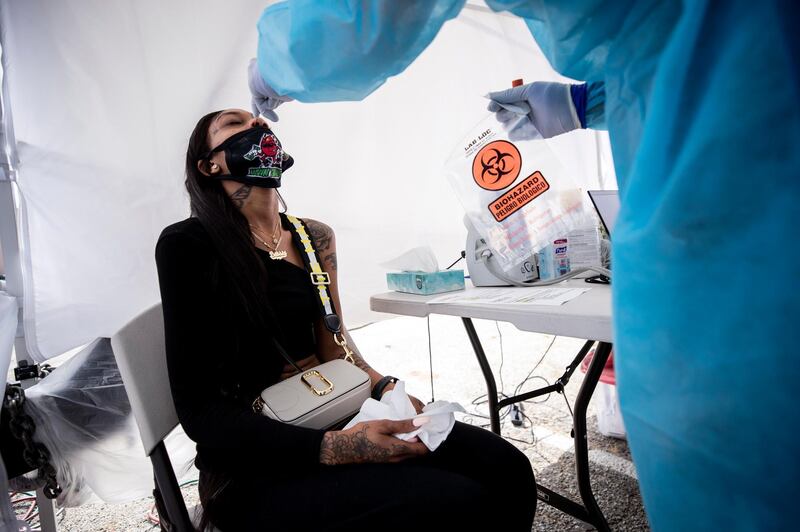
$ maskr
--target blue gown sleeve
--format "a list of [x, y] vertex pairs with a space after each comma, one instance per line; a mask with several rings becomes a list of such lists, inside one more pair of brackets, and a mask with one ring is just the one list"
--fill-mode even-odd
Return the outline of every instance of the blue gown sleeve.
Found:
[[605, 85], [603, 81], [580, 84], [574, 84], [570, 86], [571, 97], [581, 124], [581, 128], [602, 129], [606, 129], [605, 118]]
[[266, 8], [258, 23], [258, 65], [263, 78], [276, 92], [304, 102], [349, 101], [361, 100], [378, 88], [390, 77], [401, 73], [430, 43], [446, 21], [457, 16], [466, 0], [428, 0], [411, 2], [391, 0], [348, 0], [336, 2], [321, 2], [317, 0], [287, 0]]
[[[625, 30], [625, 20], [638, 2], [634, 0], [619, 0], [612, 2], [601, 0], [586, 0], [570, 2], [555, 0], [486, 0], [487, 5], [494, 11], [508, 11], [524, 20], [536, 42], [555, 70], [564, 75], [579, 80], [602, 80], [605, 72], [610, 51], [619, 34]], [[651, 4], [653, 0], [644, 0], [641, 4]]]
[[605, 83], [601, 81], [587, 83], [585, 117], [585, 128], [599, 129], [603, 130], [607, 129], [605, 118]]

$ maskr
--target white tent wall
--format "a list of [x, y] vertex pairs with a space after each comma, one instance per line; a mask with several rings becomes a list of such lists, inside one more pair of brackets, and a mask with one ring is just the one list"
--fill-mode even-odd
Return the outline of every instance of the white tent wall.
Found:
[[[25, 330], [29, 351], [39, 362], [100, 336], [111, 336], [124, 322], [159, 299], [153, 249], [162, 227], [188, 216], [188, 200], [183, 187], [183, 160], [188, 137], [200, 115], [225, 107], [249, 107], [245, 66], [256, 50], [256, 21], [266, 2], [241, 0], [236, 2], [131, 0], [69, 1], [26, 0], [1, 3], [9, 86], [19, 158], [18, 181], [22, 199], [20, 227], [24, 244]], [[405, 71], [362, 102], [306, 105], [294, 103], [281, 106], [275, 130], [297, 164], [284, 176], [282, 192], [293, 214], [326, 222], [336, 230], [343, 313], [350, 327], [380, 318], [368, 310], [368, 295], [385, 289], [384, 271], [377, 264], [417, 245], [430, 244], [444, 265], [457, 257], [464, 244], [463, 212], [444, 177], [443, 163], [466, 131], [486, 114], [483, 94], [509, 85], [512, 79], [557, 79], [520, 19], [471, 6], [445, 26], [430, 47]], [[578, 131], [551, 142], [578, 182], [589, 188], [614, 187], [612, 166], [605, 135]]]

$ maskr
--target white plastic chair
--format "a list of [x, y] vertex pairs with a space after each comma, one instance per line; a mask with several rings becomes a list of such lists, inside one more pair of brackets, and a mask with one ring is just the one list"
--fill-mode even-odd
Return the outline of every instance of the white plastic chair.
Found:
[[166, 516], [159, 516], [167, 529], [182, 532], [195, 530], [183, 499], [163, 439], [179, 424], [171, 394], [167, 371], [162, 308], [160, 302], [136, 317], [111, 338], [111, 344], [140, 433], [146, 455], [150, 457], [154, 472], [156, 488], [163, 500]]

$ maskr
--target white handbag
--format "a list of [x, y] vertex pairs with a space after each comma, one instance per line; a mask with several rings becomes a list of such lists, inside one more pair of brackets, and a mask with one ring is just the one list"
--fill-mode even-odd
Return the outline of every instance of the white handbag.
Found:
[[324, 326], [333, 334], [335, 343], [342, 348], [344, 353], [343, 359], [329, 361], [306, 371], [302, 370], [276, 340], [272, 339], [274, 346], [285, 360], [297, 369], [298, 374], [264, 389], [251, 405], [255, 412], [285, 423], [315, 429], [326, 429], [338, 425], [354, 416], [371, 394], [371, 382], [368, 374], [356, 366], [352, 351], [341, 331], [341, 322], [336, 313], [327, 287], [330, 283], [330, 276], [321, 269], [316, 251], [301, 219], [286, 215], [292, 226], [293, 238], [311, 278], [312, 283], [317, 289]]
[[344, 360], [334, 360], [322, 364], [269, 387], [262, 391], [253, 406], [259, 413], [285, 423], [315, 429], [326, 429], [340, 424], [353, 416], [370, 396], [371, 386], [369, 375], [358, 367]]

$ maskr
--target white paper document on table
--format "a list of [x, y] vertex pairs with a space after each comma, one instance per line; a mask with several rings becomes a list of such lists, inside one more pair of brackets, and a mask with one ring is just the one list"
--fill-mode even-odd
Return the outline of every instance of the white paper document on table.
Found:
[[558, 306], [573, 299], [590, 290], [592, 287], [572, 287], [568, 288], [546, 287], [518, 287], [511, 289], [505, 287], [501, 288], [479, 288], [447, 294], [433, 299], [427, 303], [432, 304], [462, 303], [483, 304], [532, 305]]

